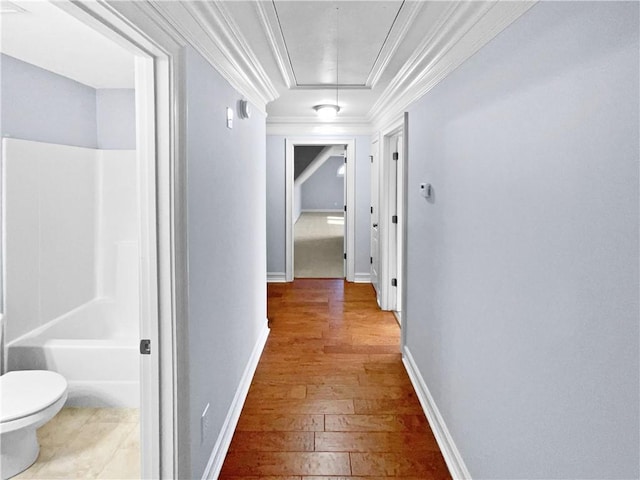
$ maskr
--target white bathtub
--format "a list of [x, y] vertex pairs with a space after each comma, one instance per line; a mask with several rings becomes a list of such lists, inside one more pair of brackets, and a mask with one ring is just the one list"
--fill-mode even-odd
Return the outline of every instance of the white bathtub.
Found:
[[45, 369], [58, 372], [66, 378], [69, 384], [68, 406], [120, 407], [139, 407], [139, 358], [137, 333], [122, 327], [133, 320], [121, 318], [122, 313], [113, 300], [94, 300], [54, 320], [7, 345], [8, 370]]

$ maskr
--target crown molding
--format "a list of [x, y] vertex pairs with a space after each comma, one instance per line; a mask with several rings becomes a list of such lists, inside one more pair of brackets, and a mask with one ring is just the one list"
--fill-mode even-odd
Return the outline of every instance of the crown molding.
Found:
[[294, 88], [297, 84], [293, 70], [287, 51], [286, 45], [279, 23], [275, 7], [272, 2], [258, 1], [255, 4], [258, 15], [269, 43], [271, 49], [283, 79], [288, 89]]
[[287, 136], [296, 135], [308, 135], [312, 136], [323, 135], [369, 135], [373, 133], [372, 125], [365, 119], [360, 117], [344, 117], [338, 120], [326, 122], [319, 121], [316, 117], [267, 117], [266, 131], [267, 135], [283, 135]]
[[427, 34], [417, 49], [383, 92], [367, 115], [368, 119], [378, 127], [388, 123], [402, 113], [407, 107], [427, 93], [443, 79], [535, 4], [537, 1], [507, 2], [460, 2], [452, 3], [443, 14], [431, 32]]
[[425, 4], [422, 2], [403, 2], [396, 18], [379, 54], [365, 83], [366, 87], [370, 89], [375, 87], [399, 46], [406, 36], [416, 17]]
[[153, 0], [152, 4], [154, 8], [174, 30], [178, 31], [181, 37], [197, 51], [236, 89], [256, 106], [263, 113], [267, 103], [278, 98], [278, 92], [266, 73], [237, 25], [222, 2], [166, 2]]
[[[329, 89], [336, 88], [335, 84], [330, 85], [320, 84], [298, 84], [290, 60], [285, 40], [283, 36], [274, 4], [270, 2], [257, 1], [255, 6], [273, 54], [283, 79], [288, 89]], [[377, 58], [364, 84], [352, 85], [340, 84], [338, 88], [347, 89], [360, 89], [369, 90], [375, 87], [401, 43], [406, 36], [418, 13], [423, 8], [424, 2], [403, 2], [403, 3]]]

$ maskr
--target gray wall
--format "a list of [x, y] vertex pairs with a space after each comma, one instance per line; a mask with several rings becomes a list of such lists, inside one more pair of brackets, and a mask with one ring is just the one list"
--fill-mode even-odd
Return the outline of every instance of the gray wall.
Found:
[[[285, 142], [286, 136], [274, 135], [267, 135], [267, 142], [267, 272], [283, 274], [285, 270]], [[356, 255], [355, 270], [356, 275], [369, 275], [370, 237], [370, 162], [369, 157], [371, 136], [331, 136], [341, 140], [355, 138], [356, 147], [355, 188], [356, 203], [355, 220], [356, 224], [355, 243], [355, 251]]]
[[3, 137], [9, 137], [64, 145], [106, 149], [135, 149], [135, 89], [96, 89], [4, 54], [0, 54], [1, 133]]
[[96, 98], [95, 89], [59, 75], [6, 55], [0, 55], [2, 136], [45, 142], [93, 148], [97, 147]]
[[344, 157], [330, 157], [307, 181], [302, 184], [301, 193], [301, 207], [303, 211], [308, 210], [342, 210], [344, 203], [344, 177], [338, 177], [336, 173], [339, 167], [344, 164]]
[[97, 136], [97, 146], [101, 149], [128, 149], [132, 150], [136, 148], [136, 130], [135, 89], [97, 89], [96, 94]]
[[[266, 322], [265, 157], [265, 117], [257, 112], [248, 119], [235, 119], [233, 129], [226, 128], [226, 106], [234, 108], [240, 96], [195, 50], [188, 48], [186, 53], [187, 121], [189, 285], [190, 418], [192, 470], [191, 478], [201, 478], [256, 342]], [[210, 402], [210, 435], [200, 444], [200, 415]]]
[[[639, 115], [638, 2], [540, 2], [409, 109], [408, 303], [406, 310], [407, 344], [457, 444], [473, 478], [639, 478], [639, 293], [638, 250]], [[421, 182], [432, 182], [436, 196], [432, 202], [421, 198], [416, 187]]]
[[285, 174], [285, 137], [268, 135], [266, 139], [266, 160], [267, 164], [266, 181], [266, 200], [267, 222], [266, 228], [267, 236], [267, 272], [285, 275], [285, 221], [286, 217], [285, 200], [286, 189]]

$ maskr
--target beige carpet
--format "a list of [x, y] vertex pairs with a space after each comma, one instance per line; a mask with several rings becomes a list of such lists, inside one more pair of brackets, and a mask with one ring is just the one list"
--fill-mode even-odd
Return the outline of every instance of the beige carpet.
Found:
[[294, 277], [299, 278], [343, 278], [344, 218], [342, 212], [306, 212], [301, 215], [294, 228]]

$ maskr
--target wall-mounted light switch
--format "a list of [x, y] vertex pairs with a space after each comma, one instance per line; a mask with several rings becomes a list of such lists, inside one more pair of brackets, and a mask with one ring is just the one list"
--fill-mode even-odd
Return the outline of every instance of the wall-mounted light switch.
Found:
[[422, 183], [419, 185], [420, 189], [420, 193], [423, 197], [428, 199], [431, 198], [432, 194], [432, 188], [431, 184], [426, 183]]
[[233, 128], [233, 123], [234, 113], [232, 108], [228, 107], [226, 109], [226, 123], [228, 128], [231, 129]]

